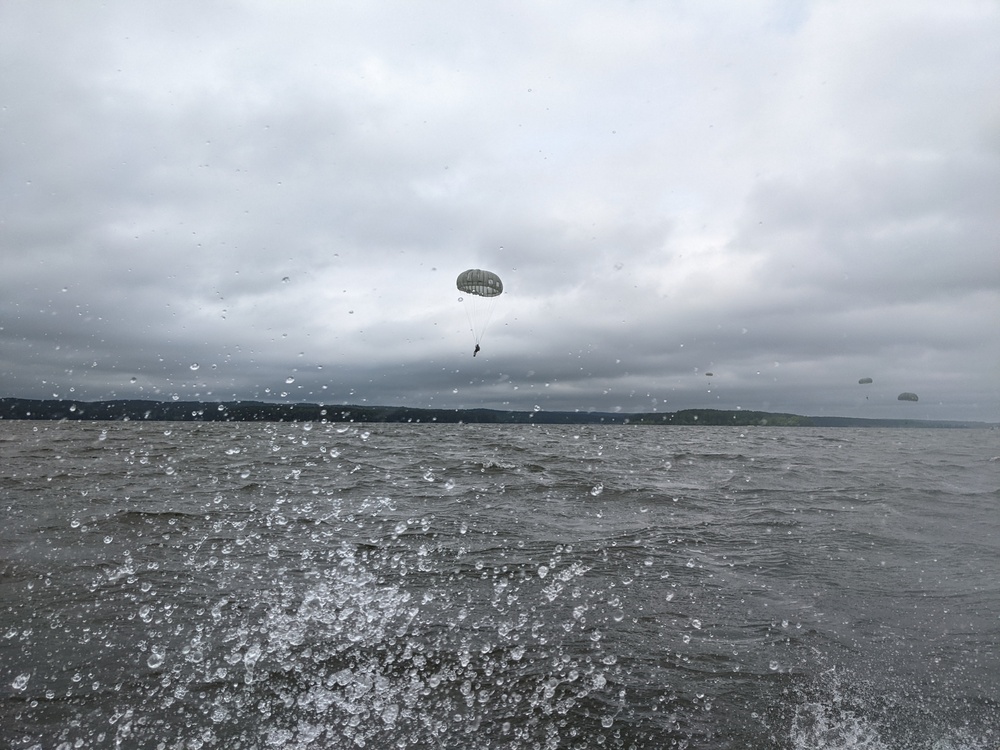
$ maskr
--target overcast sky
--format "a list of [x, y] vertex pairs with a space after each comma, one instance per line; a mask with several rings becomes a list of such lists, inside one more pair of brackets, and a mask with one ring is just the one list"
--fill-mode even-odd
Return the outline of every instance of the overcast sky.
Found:
[[[0, 6], [0, 396], [298, 401], [419, 406], [643, 412], [699, 407], [758, 409], [816, 415], [1000, 420], [1000, 6], [992, 0], [900, 0], [685, 2], [584, 0], [336, 2], [48, 2], [5, 0]], [[479, 355], [455, 277], [466, 268], [491, 269], [505, 280]], [[918, 403], [897, 400], [903, 390], [919, 394]]]

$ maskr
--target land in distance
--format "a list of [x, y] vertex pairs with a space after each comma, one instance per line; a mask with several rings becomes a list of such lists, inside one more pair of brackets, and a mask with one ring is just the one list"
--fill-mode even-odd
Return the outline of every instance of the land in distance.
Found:
[[709, 426], [891, 427], [944, 428], [997, 428], [993, 423], [955, 420], [882, 419], [801, 415], [744, 410], [691, 409], [672, 412], [626, 413], [586, 411], [509, 411], [480, 408], [462, 409], [436, 409], [399, 406], [327, 405], [308, 403], [275, 403], [255, 401], [206, 402], [198, 401], [109, 400], [92, 402], [60, 399], [43, 400], [0, 397], [0, 420], [109, 420], [226, 422], [243, 421], [307, 422], [408, 423], [581, 424], [615, 424]]

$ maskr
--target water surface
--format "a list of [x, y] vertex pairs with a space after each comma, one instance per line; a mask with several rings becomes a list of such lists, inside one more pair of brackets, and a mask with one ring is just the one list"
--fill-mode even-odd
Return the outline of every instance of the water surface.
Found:
[[0, 739], [13, 748], [815, 748], [1000, 748], [1000, 432], [957, 430], [556, 426], [0, 422], [0, 500], [7, 520], [0, 531]]

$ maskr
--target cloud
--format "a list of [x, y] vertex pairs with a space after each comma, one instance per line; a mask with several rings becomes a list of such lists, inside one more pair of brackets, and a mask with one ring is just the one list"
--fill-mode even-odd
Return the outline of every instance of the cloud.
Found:
[[[193, 396], [506, 408], [664, 410], [698, 406], [888, 416], [999, 419], [1000, 315], [999, 188], [1000, 11], [972, 0], [956, 3], [764, 2], [726, 6], [580, 3], [442, 4], [418, 10], [409, 4], [128, 3], [91, 9], [13, 2], [0, 11], [0, 85], [4, 91], [0, 233], [0, 372], [6, 396]], [[507, 287], [477, 358], [453, 280], [469, 266], [500, 272]], [[920, 404], [898, 404], [902, 389], [920, 393]], [[867, 374], [876, 382], [863, 396], [855, 386]]]

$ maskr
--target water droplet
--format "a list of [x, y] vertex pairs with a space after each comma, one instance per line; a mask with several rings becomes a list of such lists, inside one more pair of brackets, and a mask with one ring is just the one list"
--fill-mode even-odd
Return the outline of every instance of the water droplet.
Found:
[[291, 376], [287, 377], [286, 376], [285, 383], [287, 384], [291, 384], [295, 382], [295, 378]]
[[130, 378], [130, 382], [132, 383], [136, 383], [137, 382], [137, 378], [133, 376], [133, 377]]
[[190, 366], [190, 370], [195, 371], [199, 369], [200, 365], [197, 363], [192, 363]]
[[540, 565], [537, 572], [540, 578], [545, 578], [549, 572], [548, 566], [544, 565]]
[[384, 723], [389, 726], [393, 726], [399, 714], [399, 707], [395, 704], [390, 704], [382, 710], [381, 718]]
[[12, 682], [12, 687], [19, 692], [25, 690], [30, 678], [30, 674], [26, 673], [19, 673]]
[[603, 484], [596, 484], [590, 491], [591, 496], [597, 496], [603, 493], [604, 489]]

